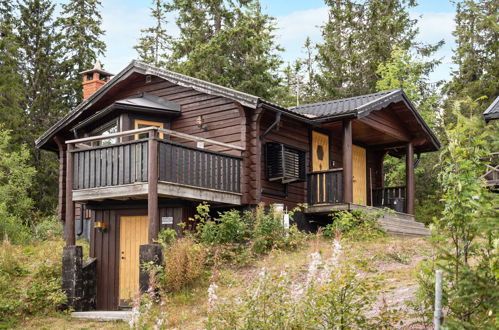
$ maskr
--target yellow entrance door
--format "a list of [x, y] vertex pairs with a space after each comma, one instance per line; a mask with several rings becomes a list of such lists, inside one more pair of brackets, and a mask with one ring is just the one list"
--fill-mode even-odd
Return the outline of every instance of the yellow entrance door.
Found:
[[324, 134], [314, 131], [312, 131], [312, 169], [314, 172], [328, 170], [329, 168], [329, 139], [328, 135]]
[[119, 275], [119, 299], [121, 303], [132, 300], [139, 290], [139, 246], [148, 243], [148, 216], [122, 216], [120, 219], [120, 252]]
[[353, 177], [353, 203], [362, 205], [366, 205], [367, 195], [366, 165], [366, 150], [361, 147], [353, 145], [352, 148], [352, 155]]

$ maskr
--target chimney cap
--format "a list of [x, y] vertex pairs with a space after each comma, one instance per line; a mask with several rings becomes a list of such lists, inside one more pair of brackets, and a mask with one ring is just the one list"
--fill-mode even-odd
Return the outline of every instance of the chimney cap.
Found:
[[91, 69], [80, 72], [80, 74], [92, 73], [97, 72], [105, 76], [113, 76], [115, 75], [102, 69], [102, 65], [99, 60], [96, 60], [96, 61], [93, 68]]

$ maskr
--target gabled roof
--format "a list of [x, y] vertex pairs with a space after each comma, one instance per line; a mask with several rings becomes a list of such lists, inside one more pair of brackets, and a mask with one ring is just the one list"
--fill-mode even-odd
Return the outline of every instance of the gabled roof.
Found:
[[[86, 120], [78, 120], [83, 112], [98, 102], [109, 90], [135, 73], [160, 77], [177, 85], [194, 89], [203, 93], [223, 97], [237, 102], [246, 107], [253, 109], [261, 107], [282, 113], [311, 125], [318, 125], [323, 122], [338, 120], [345, 117], [356, 118], [361, 118], [376, 110], [384, 108], [391, 103], [403, 101], [421, 127], [429, 137], [436, 149], [440, 146], [439, 141], [426, 124], [403, 91], [399, 89], [344, 99], [305, 105], [289, 109], [269, 102], [256, 96], [167, 70], [158, 68], [135, 60], [87, 99], [81, 103], [62, 118], [35, 141], [36, 148], [42, 148], [58, 133]], [[121, 102], [121, 106], [148, 106], [159, 107], [151, 103], [162, 103], [157, 99], [145, 98], [141, 100], [132, 98], [115, 102]]]
[[488, 121], [492, 120], [499, 119], [499, 95], [485, 111], [483, 114], [485, 121]]
[[401, 94], [404, 92], [400, 89], [391, 90], [342, 99], [303, 105], [290, 108], [291, 111], [304, 115], [315, 120], [319, 119], [330, 118], [339, 116], [352, 115], [358, 116], [364, 113], [383, 108], [388, 104], [401, 99]]
[[146, 93], [142, 93], [139, 95], [117, 101], [104, 109], [95, 113], [95, 114], [80, 122], [71, 129], [76, 130], [81, 128], [104, 117], [115, 110], [133, 110], [138, 112], [155, 113], [174, 115], [180, 115], [181, 110], [180, 105], [159, 97]]

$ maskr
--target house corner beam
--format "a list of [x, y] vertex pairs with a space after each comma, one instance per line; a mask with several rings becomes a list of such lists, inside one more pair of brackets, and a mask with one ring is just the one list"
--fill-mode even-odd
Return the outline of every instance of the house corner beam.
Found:
[[148, 147], [148, 221], [148, 240], [149, 244], [153, 244], [155, 239], [157, 241], [159, 230], [159, 220], [158, 197], [158, 151], [157, 130], [152, 130], [149, 132]]
[[73, 202], [73, 198], [72, 194], [73, 190], [73, 174], [74, 160], [72, 152], [74, 148], [74, 144], [68, 144], [66, 152], [66, 173], [65, 206], [65, 234], [66, 246], [75, 246], [75, 206]]

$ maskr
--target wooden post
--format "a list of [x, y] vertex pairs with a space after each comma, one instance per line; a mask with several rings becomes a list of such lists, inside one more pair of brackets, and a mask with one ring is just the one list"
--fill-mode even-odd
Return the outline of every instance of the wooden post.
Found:
[[344, 203], [353, 203], [353, 181], [352, 158], [352, 122], [349, 118], [343, 121], [343, 189]]
[[413, 215], [414, 213], [415, 187], [414, 172], [414, 150], [412, 142], [408, 142], [406, 148], [406, 212]]
[[74, 205], [72, 196], [73, 186], [73, 161], [74, 159], [71, 151], [75, 148], [73, 144], [68, 144], [66, 153], [66, 203], [65, 230], [65, 234], [66, 246], [71, 246], [75, 245], [75, 220]]
[[153, 244], [155, 239], [157, 239], [159, 231], [159, 220], [158, 197], [158, 152], [157, 131], [152, 129], [149, 133], [148, 146], [148, 240], [149, 244]]

